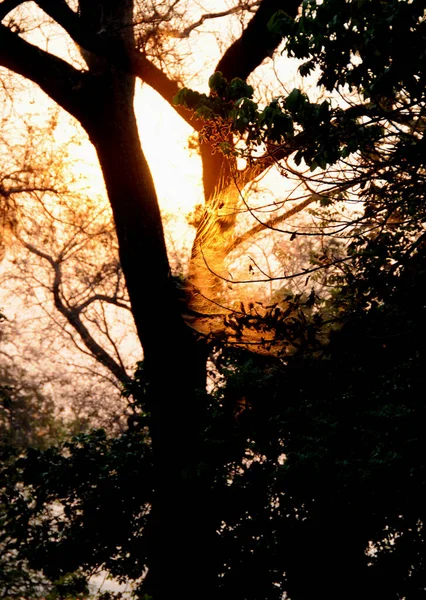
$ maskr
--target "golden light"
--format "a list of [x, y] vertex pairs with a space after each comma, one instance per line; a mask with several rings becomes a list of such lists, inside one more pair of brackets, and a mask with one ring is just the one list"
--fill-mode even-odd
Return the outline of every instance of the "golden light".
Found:
[[193, 132], [192, 128], [154, 91], [146, 85], [138, 84], [135, 99], [135, 106], [141, 142], [153, 176], [161, 208], [166, 212], [180, 212], [185, 214], [193, 210], [195, 204], [202, 201], [201, 166], [200, 157], [188, 148], [189, 137]]
[[[142, 147], [147, 159], [153, 178], [163, 216], [170, 261], [173, 269], [180, 273], [185, 272], [196, 230], [188, 225], [187, 217], [194, 209], [195, 205], [203, 203], [201, 158], [190, 146], [190, 137], [194, 132], [190, 125], [183, 120], [166, 101], [148, 86], [136, 80], [135, 108]], [[69, 160], [64, 171], [71, 173], [73, 198], [80, 203], [87, 197], [98, 206], [110, 211], [102, 175], [94, 148], [79, 125], [63, 111], [59, 111], [40, 89], [33, 85], [23, 84], [25, 91], [15, 98], [15, 111], [42, 131], [56, 109], [57, 113], [57, 125], [51, 132], [52, 147], [56, 149], [69, 144]], [[238, 36], [241, 26], [240, 19], [236, 18], [207, 21], [190, 38], [179, 40], [186, 71], [185, 82], [190, 86], [201, 91], [207, 91], [207, 82], [219, 58], [221, 51], [218, 36], [219, 32], [223, 43], [233, 35]], [[62, 30], [46, 22], [41, 29], [34, 29], [27, 36], [29, 41], [71, 63], [77, 68], [85, 68], [78, 50]], [[126, 359], [131, 356], [134, 362], [140, 355], [140, 349], [132, 325], [124, 324], [114, 315], [109, 320], [121, 328], [129, 340], [123, 342], [126, 349], [123, 355]], [[210, 243], [211, 247], [203, 246], [203, 260], [200, 271], [206, 272], [205, 258], [214, 267], [217, 248], [224, 248], [224, 241], [216, 236]], [[272, 93], [276, 74], [269, 62], [260, 69], [262, 80], [261, 93], [266, 87], [268, 94]], [[203, 4], [205, 10], [218, 11], [226, 2], [210, 0]], [[225, 292], [241, 299], [244, 290], [228, 283]], [[195, 23], [200, 16], [202, 10], [198, 3], [193, 7]], [[242, 253], [242, 268], [247, 271], [248, 259], [243, 248]], [[38, 10], [31, 7], [28, 13], [35, 18]], [[21, 306], [19, 315], [24, 322], [25, 310]], [[248, 285], [246, 295], [255, 293]], [[212, 291], [207, 286], [206, 297], [210, 297]], [[121, 334], [114, 329], [115, 337], [120, 338]], [[246, 279], [248, 274], [244, 272], [241, 278]], [[217, 325], [222, 329], [222, 319]], [[233, 277], [226, 272], [226, 278]]]

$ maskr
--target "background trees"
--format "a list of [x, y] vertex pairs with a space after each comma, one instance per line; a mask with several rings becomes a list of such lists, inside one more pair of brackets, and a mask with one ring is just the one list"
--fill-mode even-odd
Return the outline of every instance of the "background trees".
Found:
[[[2, 265], [2, 291], [7, 317], [2, 326], [2, 348], [4, 360], [9, 363], [26, 365], [25, 370], [32, 371], [32, 385], [41, 387], [71, 414], [85, 421], [115, 427], [123, 420], [125, 407], [120, 399], [120, 382], [127, 381], [141, 350], [135, 338], [118, 258], [114, 230], [105, 200], [93, 189], [93, 199], [87, 198], [84, 178], [76, 175], [70, 154], [81, 148], [77, 133], [56, 111], [47, 114], [47, 120], [39, 113], [29, 115], [24, 126], [16, 133], [17, 122], [21, 125], [10, 99], [3, 98], [4, 125], [0, 145], [6, 160], [2, 163], [3, 242], [7, 252]], [[119, 349], [123, 336], [111, 332], [111, 313], [107, 321], [108, 306], [121, 308], [128, 313], [128, 335], [137, 351], [131, 359], [132, 348], [129, 342], [126, 358]], [[70, 139], [65, 143], [59, 140], [61, 128], [69, 128]], [[21, 97], [27, 90], [22, 86], [15, 91]], [[98, 399], [109, 395], [110, 401], [103, 400], [101, 410]], [[119, 314], [112, 318], [118, 324]], [[118, 403], [123, 404], [123, 410], [118, 410]], [[122, 361], [127, 362], [128, 373]]]

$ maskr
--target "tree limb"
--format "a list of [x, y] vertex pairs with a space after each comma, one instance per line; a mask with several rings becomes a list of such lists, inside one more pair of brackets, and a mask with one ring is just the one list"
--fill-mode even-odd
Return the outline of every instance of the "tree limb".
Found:
[[261, 4], [261, 0], [257, 0], [251, 4], [245, 2], [234, 7], [230, 9], [214, 13], [206, 13], [201, 16], [197, 21], [188, 26], [182, 31], [172, 31], [167, 33], [173, 37], [179, 38], [181, 39], [190, 37], [191, 32], [203, 24], [207, 20], [215, 19], [220, 18], [241, 12], [246, 9], [250, 10], [251, 9]]
[[[249, 75], [269, 56], [271, 56], [281, 41], [281, 37], [271, 34], [268, 30], [267, 25], [272, 16], [280, 9], [286, 10], [288, 14], [295, 17], [301, 0], [262, 0], [257, 11], [240, 36], [226, 51], [218, 63], [215, 70], [221, 72], [225, 78], [229, 81], [236, 77], [246, 80]], [[201, 144], [200, 149], [203, 167], [203, 183], [205, 196], [208, 200], [218, 191], [229, 184], [231, 180], [230, 164], [217, 153], [213, 154], [210, 144]]]
[[230, 80], [236, 77], [246, 80], [249, 75], [269, 56], [270, 57], [281, 42], [281, 36], [274, 35], [268, 31], [267, 25], [272, 16], [280, 10], [286, 11], [289, 16], [296, 17], [301, 0], [263, 0], [255, 14], [241, 35], [226, 51], [217, 65], [216, 70], [221, 72], [226, 79]]
[[115, 37], [115, 44], [106, 36], [95, 34], [83, 24], [77, 13], [71, 10], [65, 0], [37, 0], [37, 5], [48, 15], [64, 28], [74, 42], [86, 50], [102, 57], [106, 58], [119, 68], [136, 76], [143, 80], [166, 100], [183, 119], [197, 131], [201, 130], [204, 124], [199, 119], [195, 119], [192, 112], [185, 108], [173, 105], [173, 99], [181, 87], [157, 67], [139, 50], [126, 48], [117, 42]]
[[121, 301], [116, 298], [101, 294], [95, 294], [89, 298], [79, 305], [74, 308], [75, 311], [81, 313], [82, 311], [93, 303], [98, 301], [101, 302], [105, 302], [112, 305], [131, 311], [130, 305], [127, 304]]
[[175, 106], [172, 100], [181, 88], [179, 84], [168, 77], [162, 70], [157, 67], [141, 52], [136, 50], [130, 54], [128, 58], [130, 62], [130, 71], [151, 87], [165, 100], [166, 100], [179, 116], [185, 120], [195, 131], [199, 132], [205, 125], [204, 121], [195, 117], [193, 112], [181, 106]]
[[65, 61], [51, 54], [40, 49], [21, 38], [18, 34], [13, 32], [6, 26], [0, 24], [0, 65], [34, 82], [56, 102], [77, 119], [82, 120], [84, 116], [82, 106], [81, 95], [83, 91], [84, 75]]
[[0, 21], [2, 20], [11, 12], [21, 4], [22, 4], [27, 0], [3, 0], [3, 1], [0, 5]]
[[53, 293], [55, 307], [59, 313], [63, 315], [67, 321], [78, 334], [86, 347], [94, 358], [111, 372], [117, 380], [124, 384], [130, 383], [131, 379], [123, 367], [118, 363], [114, 359], [108, 352], [97, 343], [81, 320], [80, 317], [81, 307], [68, 307], [64, 302], [61, 296], [62, 276], [61, 268], [59, 262], [54, 260], [51, 256], [27, 242], [21, 241], [21, 242], [27, 250], [45, 260], [50, 264], [54, 272], [54, 280], [51, 290]]
[[36, 4], [49, 16], [64, 29], [75, 42], [90, 51], [97, 52], [103, 54], [107, 51], [106, 44], [103, 44], [101, 36], [96, 35], [84, 25], [78, 14], [71, 9], [65, 0], [35, 0]]
[[245, 233], [233, 239], [228, 251], [230, 252], [236, 249], [241, 244], [248, 240], [252, 237], [265, 230], [276, 230], [276, 226], [280, 223], [300, 212], [314, 202], [319, 200], [323, 197], [314, 193], [306, 199], [282, 214], [269, 219], [264, 222], [257, 219], [258, 223]]

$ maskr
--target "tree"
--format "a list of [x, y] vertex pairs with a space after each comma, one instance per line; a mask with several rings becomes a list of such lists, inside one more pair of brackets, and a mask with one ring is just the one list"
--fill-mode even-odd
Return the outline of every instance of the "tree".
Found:
[[[21, 366], [16, 364], [3, 349], [0, 373], [0, 456], [2, 472], [13, 464], [29, 449], [45, 449], [62, 443], [66, 439], [85, 429], [87, 425], [80, 419], [71, 422], [69, 418], [65, 419], [58, 412], [51, 394]], [[71, 592], [84, 593], [87, 586], [81, 586], [82, 576], [74, 575], [75, 585], [71, 585], [73, 578], [67, 577], [68, 589], [63, 586], [64, 581], [50, 582], [40, 570], [36, 570], [31, 567], [28, 560], [22, 558], [15, 538], [7, 534], [7, 523], [10, 516], [8, 509], [7, 490], [21, 484], [14, 477], [6, 483], [1, 483], [2, 493], [0, 497], [0, 596], [6, 600], [25, 597], [43, 598], [50, 593], [54, 595], [61, 588], [61, 597], [74, 598]], [[3, 321], [1, 338], [4, 346], [4, 325]], [[83, 577], [84, 585], [87, 578]]]
[[[311, 271], [333, 267], [329, 280], [334, 289], [326, 307], [329, 324], [344, 326], [332, 336], [330, 345], [295, 354], [281, 370], [285, 380], [264, 377], [249, 364], [248, 384], [241, 386], [241, 372], [234, 375], [234, 385], [250, 411], [245, 415], [259, 437], [249, 428], [253, 454], [258, 458], [257, 477], [242, 472], [235, 475], [248, 501], [230, 521], [230, 538], [239, 530], [256, 532], [250, 541], [259, 540], [258, 552], [246, 541], [261, 563], [264, 551], [271, 569], [284, 570], [285, 589], [291, 598], [309, 598], [321, 592], [330, 597], [419, 597], [424, 589], [422, 489], [425, 483], [416, 459], [423, 455], [423, 443], [415, 421], [423, 412], [421, 373], [424, 352], [418, 347], [424, 331], [425, 313], [416, 300], [424, 278], [424, 74], [416, 57], [425, 54], [424, 6], [419, 3], [330, 3], [304, 2], [300, 18], [294, 21], [282, 12], [270, 24], [287, 35], [287, 51], [306, 61], [299, 67], [304, 76], [316, 68], [326, 90], [339, 92], [346, 105], [334, 105], [329, 101], [313, 102], [297, 88], [259, 112], [247, 93], [248, 101], [237, 105], [229, 101], [228, 82], [216, 80], [220, 103], [196, 93], [191, 99], [192, 107], [219, 121], [225, 115], [257, 145], [258, 139], [270, 141], [272, 150], [279, 152], [297, 139], [298, 151], [288, 165], [290, 173], [303, 161], [308, 168], [303, 175], [312, 187], [320, 185], [323, 210], [315, 211], [320, 220], [306, 231], [301, 227], [286, 232], [296, 237], [318, 232], [345, 240], [337, 255], [326, 246], [322, 258], [317, 252]], [[403, 29], [417, 56], [408, 62], [399, 45]], [[281, 450], [285, 455], [283, 469], [277, 470], [275, 460]], [[342, 210], [350, 199], [359, 206], [345, 215]], [[264, 538], [262, 524], [277, 517], [277, 527], [270, 525]], [[328, 193], [331, 188], [344, 193], [343, 200]], [[263, 415], [268, 436], [259, 435]], [[277, 394], [264, 390], [269, 378]], [[257, 488], [270, 491], [266, 499], [256, 492]], [[274, 399], [278, 403], [268, 409], [261, 405]], [[244, 507], [252, 523], [244, 523]], [[277, 431], [275, 444], [272, 429], [278, 421]]]
[[[214, 598], [217, 585], [224, 597], [278, 597], [287, 589], [297, 599], [313, 593], [310, 579], [300, 581], [300, 561], [293, 559], [284, 538], [292, 540], [298, 559], [307, 545], [311, 551], [306, 561], [322, 586], [331, 569], [314, 567], [319, 554], [318, 522], [328, 507], [324, 496], [286, 488], [292, 472], [299, 476], [298, 459], [303, 458], [296, 432], [303, 419], [275, 407], [286, 385], [310, 409], [315, 391], [299, 383], [315, 358], [341, 366], [331, 350], [321, 349], [318, 334], [329, 333], [329, 323], [324, 326], [313, 295], [306, 299], [307, 317], [297, 319], [278, 306], [266, 314], [270, 326], [281, 320], [284, 339], [292, 332], [310, 331], [301, 344], [310, 357], [286, 357], [290, 366], [262, 363], [265, 378], [259, 378], [265, 389], [272, 368], [284, 370], [284, 381], [275, 395], [249, 397], [229, 388], [217, 401], [204, 394], [206, 349], [194, 339], [182, 315], [178, 295], [169, 273], [159, 213], [152, 184], [138, 143], [132, 108], [132, 73], [141, 73], [174, 92], [177, 88], [138, 51], [126, 25], [132, 22], [132, 5], [111, 4], [97, 15], [80, 2], [80, 15], [70, 10], [65, 3], [37, 3], [87, 51], [89, 71], [81, 73], [30, 45], [12, 31], [3, 28], [2, 64], [34, 80], [83, 124], [97, 150], [114, 216], [122, 264], [136, 325], [144, 351], [143, 390], [152, 439], [153, 489], [145, 534], [148, 540], [146, 592], [158, 597], [170, 596], [178, 589], [191, 598], [201, 594]], [[306, 277], [332, 266], [329, 282], [343, 288], [335, 304], [326, 296], [333, 323], [341, 321], [341, 309], [358, 305], [368, 331], [376, 310], [402, 313], [400, 301], [387, 292], [388, 276], [395, 286], [404, 280], [423, 246], [422, 211], [413, 195], [423, 192], [423, 90], [420, 63], [413, 61], [411, 72], [402, 69], [393, 38], [393, 29], [407, 31], [420, 57], [424, 47], [424, 26], [420, 3], [303, 3], [300, 18], [293, 20], [299, 3], [289, 3], [288, 11], [271, 20], [278, 4], [264, 0], [236, 43], [226, 52], [210, 82], [210, 96], [183, 91], [177, 100], [198, 113], [194, 123], [201, 131], [204, 117], [211, 119], [203, 133], [204, 139], [230, 155], [229, 169], [225, 168], [225, 189], [234, 175], [235, 148], [231, 134], [244, 136], [248, 166], [238, 183], [243, 183], [277, 160], [287, 159], [287, 170], [305, 183], [307, 194], [296, 210], [318, 201], [324, 210], [313, 212], [316, 220], [310, 231], [298, 222], [285, 232], [291, 236], [314, 235], [349, 238], [346, 248], [323, 245], [313, 258], [314, 264], [298, 273]], [[259, 111], [245, 78], [272, 47], [276, 48], [282, 33], [288, 36], [288, 51], [311, 62], [302, 66], [302, 74], [317, 66], [327, 90], [348, 82], [365, 95], [357, 103], [349, 96], [349, 106], [338, 106], [327, 100], [313, 101], [297, 89]], [[356, 546], [341, 554], [342, 573], [359, 575], [361, 583], [368, 581], [364, 543], [384, 541], [371, 533], [378, 521], [359, 535], [350, 527]], [[219, 193], [212, 197], [206, 177], [205, 187], [219, 231], [235, 226], [235, 218], [226, 219], [217, 212]], [[360, 215], [338, 218], [338, 209], [350, 198], [361, 198]], [[140, 275], [140, 256], [144, 257], [144, 279], [157, 290], [159, 302], [153, 308], [144, 291]], [[379, 54], [365, 41], [383, 27]], [[308, 455], [324, 468], [329, 454], [315, 453], [307, 444]], [[256, 162], [251, 149], [264, 142], [266, 153]], [[318, 366], [320, 389], [327, 389], [328, 375]], [[277, 229], [284, 216], [257, 224]], [[340, 529], [333, 527], [333, 540], [345, 548]], [[355, 374], [348, 362], [343, 363], [351, 385]], [[244, 44], [255, 36], [252, 52], [244, 54]], [[252, 316], [245, 306], [240, 309], [240, 322]], [[287, 446], [292, 459], [280, 469]], [[315, 520], [315, 500], [321, 499], [319, 517]], [[179, 544], [184, 537], [190, 550], [182, 552]], [[334, 414], [324, 423], [333, 430]], [[396, 382], [385, 366], [380, 372]], [[79, 452], [78, 441], [68, 452]], [[51, 484], [61, 488], [61, 476]], [[357, 265], [355, 274], [344, 264]], [[342, 488], [330, 486], [341, 497]], [[322, 407], [317, 420], [325, 421]], [[336, 586], [330, 597], [342, 593]], [[99, 15], [106, 19], [99, 30]], [[161, 578], [159, 566], [168, 570]], [[228, 321], [235, 330], [239, 321]], [[358, 185], [365, 193], [355, 195]], [[216, 152], [214, 161], [224, 161]], [[340, 371], [333, 366], [331, 377]], [[236, 243], [225, 236], [227, 245]]]
[[[129, 381], [133, 366], [140, 356], [140, 347], [133, 341], [138, 350], [133, 359], [123, 356], [122, 339], [116, 332], [119, 319], [126, 320], [117, 311], [127, 312], [127, 340], [135, 336], [118, 255], [114, 226], [104, 198], [91, 199], [84, 196], [84, 177], [74, 175], [69, 154], [80, 147], [77, 133], [68, 125], [69, 138], [66, 143], [57, 143], [58, 131], [68, 126], [65, 118], [55, 109], [47, 113], [45, 126], [37, 113], [26, 116], [24, 124], [15, 116], [12, 101], [8, 97], [2, 99], [1, 111], [3, 122], [0, 145], [4, 159], [1, 170], [2, 226], [2, 241], [6, 250], [2, 265], [1, 286], [7, 318], [2, 327], [2, 355], [6, 371], [12, 363], [16, 371], [22, 370], [16, 364], [26, 363], [26, 370], [32, 370], [32, 389], [50, 387], [49, 396], [66, 398], [66, 410], [82, 420], [91, 421], [96, 414], [96, 425], [109, 429], [123, 427], [128, 409], [120, 397], [122, 385]], [[7, 84], [19, 95], [24, 94], [25, 88], [9, 78]], [[111, 314], [114, 309], [115, 324], [111, 325]], [[40, 361], [40, 354], [47, 360]]]
[[[25, 29], [25, 22], [20, 20], [20, 2], [5, 1], [0, 10], [4, 22], [12, 10], [17, 9], [6, 25], [1, 26], [1, 65], [35, 82], [56, 102], [78, 120], [86, 131], [97, 152], [114, 218], [120, 257], [137, 331], [144, 351], [145, 370], [149, 385], [148, 404], [151, 416], [151, 431], [157, 477], [156, 495], [153, 501], [151, 520], [153, 546], [148, 566], [147, 591], [159, 597], [170, 596], [175, 588], [184, 589], [187, 597], [196, 597], [201, 588], [215, 589], [209, 573], [210, 541], [202, 516], [206, 490], [195, 469], [201, 446], [199, 419], [203, 411], [198, 392], [205, 384], [205, 353], [182, 318], [181, 306], [169, 268], [160, 214], [149, 169], [140, 146], [133, 109], [134, 74], [140, 75], [170, 100], [178, 88], [146, 56], [155, 43], [151, 25], [159, 15], [138, 6], [140, 31], [130, 26], [134, 21], [134, 2], [80, 2], [76, 12], [65, 2], [40, 1], [36, 5], [66, 31], [75, 42], [86, 51], [84, 55], [88, 69], [81, 71], [63, 60], [29, 43], [19, 32]], [[219, 65], [225, 74], [246, 77], [278, 44], [279, 38], [268, 34], [266, 23], [280, 5], [274, 1], [263, 1], [240, 38], [224, 55]], [[206, 169], [205, 187], [208, 198], [214, 188], [219, 168], [205, 153], [204, 162], [214, 163], [212, 169]], [[153, 305], [146, 290], [146, 281], [156, 292], [157, 302]], [[187, 540], [187, 551], [183, 554], [180, 548], [183, 537]], [[160, 565], [165, 565], [167, 575], [160, 576]], [[292, 2], [288, 10], [295, 12], [298, 2]], [[174, 502], [170, 501], [170, 489], [174, 489]], [[253, 44], [255, 38], [262, 42]]]
[[[285, 361], [223, 350], [215, 365], [227, 379], [209, 398], [209, 410], [204, 424], [208, 451], [200, 468], [213, 484], [207, 508], [209, 517], [213, 514], [221, 521], [214, 566], [220, 577], [219, 595], [225, 598], [281, 598], [284, 592], [298, 600], [323, 592], [331, 598], [340, 598], [344, 588], [347, 598], [357, 598], [362, 591], [369, 598], [416, 597], [423, 588], [424, 501], [422, 367], [424, 360], [424, 311], [422, 299], [424, 272], [424, 251], [413, 260], [405, 276], [393, 276], [387, 288], [382, 288], [380, 304], [368, 307], [368, 296], [359, 297], [340, 318], [341, 328], [333, 333], [331, 344], [303, 346]], [[150, 504], [154, 488], [151, 448], [146, 442], [146, 416], [137, 429], [110, 441], [99, 431], [43, 453], [34, 452], [19, 464], [19, 480], [25, 484], [27, 497], [13, 503], [8, 517], [26, 544], [26, 552], [56, 578], [58, 569], [82, 567], [87, 571], [101, 564], [117, 577], [124, 574], [136, 580], [142, 575]], [[51, 502], [61, 502], [65, 512], [57, 532], [52, 527]], [[360, 286], [375, 287], [375, 279], [359, 274]], [[349, 300], [345, 288], [336, 302], [337, 308]], [[145, 486], [133, 486], [136, 478], [143, 477]], [[84, 546], [84, 553], [73, 550]]]

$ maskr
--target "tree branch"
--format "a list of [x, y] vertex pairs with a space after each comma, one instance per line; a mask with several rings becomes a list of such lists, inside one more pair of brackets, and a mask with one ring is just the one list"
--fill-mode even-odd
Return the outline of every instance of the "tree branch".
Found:
[[36, 4], [49, 16], [64, 29], [75, 42], [90, 51], [96, 52], [96, 50], [107, 52], [106, 44], [102, 44], [102, 39], [99, 35], [94, 35], [92, 31], [85, 26], [78, 14], [71, 9], [65, 0], [35, 0]]
[[[287, 10], [288, 14], [295, 17], [301, 0], [262, 0], [257, 11], [240, 36], [226, 51], [218, 63], [215, 70], [222, 72], [223, 76], [229, 81], [236, 77], [246, 80], [249, 75], [262, 63], [265, 58], [272, 55], [281, 41], [281, 37], [271, 34], [268, 30], [267, 25], [272, 16], [279, 10]], [[206, 199], [211, 198], [215, 192], [227, 186], [231, 179], [229, 165], [218, 153], [213, 154], [209, 144], [201, 144], [200, 148], [203, 167], [203, 184]]]
[[131, 311], [130, 305], [125, 303], [121, 301], [116, 298], [101, 294], [95, 294], [89, 298], [79, 305], [74, 308], [75, 311], [81, 313], [82, 311], [93, 303], [98, 301], [101, 302], [105, 302], [112, 305]]
[[45, 260], [50, 264], [54, 272], [54, 281], [51, 290], [53, 294], [55, 307], [59, 313], [63, 315], [67, 321], [78, 334], [86, 347], [94, 358], [111, 372], [117, 380], [124, 384], [130, 383], [131, 379], [123, 367], [119, 364], [97, 343], [81, 320], [79, 308], [71, 308], [66, 306], [61, 296], [62, 276], [60, 262], [56, 261], [48, 254], [40, 250], [30, 243], [21, 240], [21, 242], [27, 250]]
[[245, 233], [233, 239], [228, 251], [229, 252], [235, 250], [238, 246], [264, 230], [272, 230], [281, 231], [276, 229], [276, 226], [280, 223], [300, 212], [314, 202], [319, 200], [323, 197], [314, 193], [306, 199], [282, 214], [269, 219], [264, 222], [257, 219], [258, 223]]
[[207, 270], [216, 278], [233, 285], [240, 284], [266, 283], [272, 281], [280, 281], [293, 279], [301, 276], [305, 276], [318, 271], [340, 264], [351, 261], [360, 254], [340, 258], [336, 258], [324, 264], [310, 268], [304, 269], [298, 272], [289, 275], [277, 276], [270, 276], [266, 274], [256, 265], [259, 270], [266, 277], [262, 279], [245, 279], [237, 280], [221, 275], [211, 268], [206, 258], [203, 253], [203, 260]]
[[21, 4], [25, 2], [27, 0], [3, 0], [3, 1], [0, 5], [0, 21], [2, 21], [7, 15]]
[[285, 10], [289, 16], [296, 18], [300, 0], [263, 0], [258, 9], [238, 40], [231, 45], [224, 54], [217, 65], [216, 70], [221, 72], [226, 79], [230, 80], [236, 77], [245, 80], [267, 57], [271, 57], [281, 41], [281, 36], [274, 35], [268, 31], [267, 25], [272, 16], [280, 10]]
[[141, 52], [136, 50], [127, 57], [131, 64], [127, 67], [132, 73], [153, 88], [163, 99], [167, 101], [180, 117], [184, 119], [195, 131], [199, 132], [205, 125], [204, 121], [197, 119], [192, 111], [181, 106], [175, 106], [172, 101], [174, 97], [182, 87], [178, 83], [170, 79], [162, 70], [157, 67]]
[[37, 0], [38, 6], [61, 26], [65, 29], [74, 42], [86, 50], [107, 59], [117, 67], [138, 77], [144, 81], [165, 99], [185, 121], [197, 131], [202, 130], [203, 122], [195, 118], [192, 112], [182, 107], [173, 106], [172, 100], [180, 88], [177, 82], [172, 80], [160, 69], [153, 64], [142, 52], [135, 49], [131, 50], [117, 43], [117, 38], [113, 38], [115, 43], [111, 43], [111, 39], [94, 33], [83, 24], [77, 13], [71, 10], [65, 0]]
[[167, 33], [173, 37], [179, 38], [181, 39], [190, 37], [191, 32], [203, 24], [207, 20], [213, 19], [220, 18], [241, 12], [244, 10], [250, 10], [255, 7], [261, 5], [261, 0], [257, 0], [251, 4], [244, 2], [230, 9], [219, 12], [213, 13], [206, 13], [201, 16], [197, 21], [188, 26], [182, 31], [172, 31]]
[[238, 185], [242, 187], [253, 180], [258, 177], [268, 169], [276, 165], [280, 161], [289, 157], [294, 152], [299, 149], [306, 140], [306, 135], [302, 132], [284, 144], [273, 146], [272, 144], [263, 155], [255, 159], [253, 165], [249, 166], [238, 174]]
[[81, 97], [82, 90], [85, 79], [83, 74], [63, 60], [40, 49], [19, 37], [17, 33], [12, 32], [8, 27], [0, 24], [0, 65], [34, 82], [56, 102], [68, 112], [79, 120], [84, 119]]

